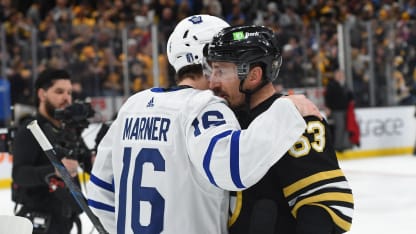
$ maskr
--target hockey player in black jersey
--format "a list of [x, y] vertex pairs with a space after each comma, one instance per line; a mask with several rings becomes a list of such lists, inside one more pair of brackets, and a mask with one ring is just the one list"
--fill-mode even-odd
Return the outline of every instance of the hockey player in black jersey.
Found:
[[[303, 135], [293, 146], [268, 172], [256, 185], [241, 192], [237, 192], [230, 203], [231, 213], [229, 222], [231, 234], [335, 234], [347, 232], [351, 226], [354, 202], [351, 189], [343, 172], [339, 167], [332, 141], [326, 121], [311, 116], [305, 118], [307, 128]], [[282, 62], [277, 37], [271, 30], [260, 26], [235, 26], [226, 28], [216, 35], [210, 44], [206, 53], [207, 61], [205, 70], [210, 72], [210, 87], [215, 93], [228, 101], [230, 106], [235, 110], [242, 128], [247, 128], [251, 121], [267, 109], [277, 99], [282, 96], [275, 91], [272, 81], [276, 79]], [[243, 85], [250, 88], [243, 89]]]

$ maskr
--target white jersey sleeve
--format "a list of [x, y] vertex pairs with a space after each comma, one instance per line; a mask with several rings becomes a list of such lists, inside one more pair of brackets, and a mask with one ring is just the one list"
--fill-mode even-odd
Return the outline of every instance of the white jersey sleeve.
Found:
[[[246, 130], [240, 130], [238, 123], [232, 111], [227, 107], [221, 103], [214, 103], [207, 106], [201, 111], [195, 119], [190, 119], [191, 123], [188, 125], [187, 134], [187, 142], [190, 158], [193, 163], [201, 174], [205, 175], [211, 183], [223, 189], [235, 191], [244, 189], [251, 186], [260, 180], [272, 165], [276, 162], [288, 151], [304, 132], [306, 125], [304, 120], [292, 102], [288, 99], [284, 98], [280, 98], [266, 111], [256, 118]], [[190, 104], [197, 106], [194, 102]], [[203, 98], [198, 98], [195, 102]]]
[[115, 195], [113, 179], [114, 178], [112, 160], [112, 145], [114, 131], [118, 129], [118, 125], [116, 120], [110, 127], [106, 134], [101, 141], [97, 149], [97, 154], [98, 156], [94, 162], [93, 169], [96, 175], [92, 173], [89, 180], [95, 183], [87, 183], [87, 188], [88, 204], [100, 220], [106, 230], [110, 233], [116, 233], [115, 218], [115, 200], [114, 195]]

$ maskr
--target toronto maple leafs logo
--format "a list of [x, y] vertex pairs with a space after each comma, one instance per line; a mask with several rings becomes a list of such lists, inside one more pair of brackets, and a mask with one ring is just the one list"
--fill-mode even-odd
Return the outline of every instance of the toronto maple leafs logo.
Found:
[[188, 19], [191, 23], [196, 24], [202, 23], [202, 17], [200, 16], [193, 16], [189, 19]]

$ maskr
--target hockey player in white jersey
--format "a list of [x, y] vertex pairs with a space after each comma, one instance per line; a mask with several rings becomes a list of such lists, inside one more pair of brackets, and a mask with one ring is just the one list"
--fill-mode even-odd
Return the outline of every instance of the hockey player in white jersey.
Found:
[[[153, 88], [137, 93], [128, 99], [119, 111], [116, 119], [101, 142], [88, 185], [88, 203], [110, 233], [122, 234], [126, 233], [203, 234], [220, 234], [227, 233], [228, 208], [228, 190], [242, 190], [256, 183], [281, 156], [289, 149], [305, 130], [305, 122], [297, 108], [289, 98], [280, 98], [262, 115], [252, 122], [247, 130], [241, 131], [238, 121], [223, 99], [216, 97], [208, 89], [208, 82], [202, 75], [202, 52], [204, 45], [212, 39], [213, 35], [228, 24], [219, 18], [207, 15], [198, 15], [186, 18], [179, 23], [170, 37], [167, 45], [169, 61], [177, 71], [177, 87], [167, 89]], [[309, 100], [300, 98], [298, 108], [310, 114], [317, 110]]]

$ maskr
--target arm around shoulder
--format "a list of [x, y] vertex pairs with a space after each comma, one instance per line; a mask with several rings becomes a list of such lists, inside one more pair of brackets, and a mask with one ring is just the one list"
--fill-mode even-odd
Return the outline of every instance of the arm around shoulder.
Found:
[[296, 107], [299, 112], [303, 117], [308, 116], [315, 116], [322, 120], [322, 116], [317, 106], [310, 100], [304, 95], [300, 94], [296, 94], [298, 95], [293, 95], [282, 97], [288, 99], [296, 106]]

